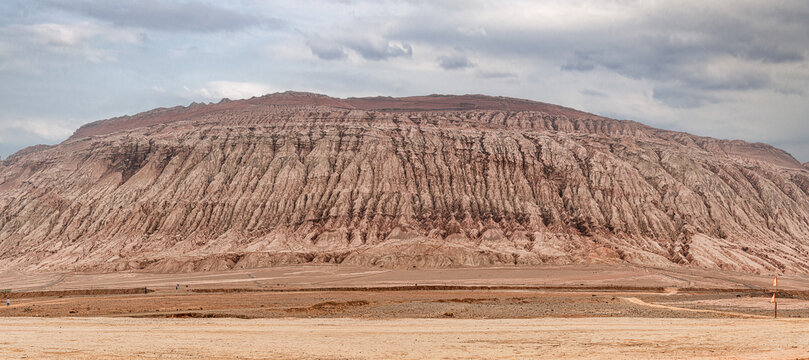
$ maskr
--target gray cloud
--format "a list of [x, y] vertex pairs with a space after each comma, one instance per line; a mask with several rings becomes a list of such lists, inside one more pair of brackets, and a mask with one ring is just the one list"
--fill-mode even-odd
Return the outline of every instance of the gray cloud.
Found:
[[412, 57], [413, 51], [412, 46], [406, 42], [400, 42], [381, 39], [372, 39], [363, 35], [351, 34], [344, 34], [339, 36], [326, 38], [316, 34], [306, 35], [306, 45], [314, 55], [323, 60], [331, 61], [346, 58], [348, 55], [347, 51], [352, 51], [364, 59], [372, 61], [381, 61], [393, 58], [408, 58]]
[[[501, 0], [383, 1], [359, 0], [304, 2], [149, 0], [142, 2], [29, 0], [0, 1], [0, 109], [0, 129], [6, 119], [73, 119], [78, 123], [190, 101], [207, 101], [204, 92], [183, 90], [211, 89], [210, 84], [259, 83], [275, 89], [307, 90], [339, 96], [407, 95], [437, 93], [480, 93], [519, 97], [564, 105], [607, 116], [641, 121], [650, 125], [715, 137], [760, 141], [782, 146], [804, 160], [809, 160], [809, 131], [805, 125], [809, 102], [809, 2], [798, 0], [763, 2], [756, 0], [721, 1], [685, 0], [676, 2], [612, 1]], [[6, 135], [0, 146], [15, 140]]]
[[486, 79], [513, 79], [519, 77], [516, 73], [508, 71], [480, 71], [476, 73], [478, 77]]
[[238, 12], [197, 2], [177, 2], [154, 0], [131, 2], [108, 0], [94, 0], [66, 1], [46, 0], [45, 3], [56, 8], [89, 16], [121, 26], [136, 27], [166, 31], [183, 31], [200, 32], [233, 31], [249, 27], [262, 25], [272, 28], [279, 28], [283, 26], [283, 22], [276, 18], [263, 18], [258, 16]]
[[465, 55], [461, 54], [454, 54], [450, 55], [446, 55], [438, 57], [439, 66], [446, 70], [455, 70], [468, 68], [474, 66]]
[[306, 45], [311, 49], [312, 54], [323, 60], [333, 60], [342, 59], [347, 56], [344, 47], [331, 41], [326, 40], [318, 36], [312, 36], [306, 41]]
[[[705, 72], [705, 66], [724, 59], [734, 59], [741, 63], [785, 64], [805, 61], [809, 32], [809, 22], [792, 14], [797, 13], [809, 13], [809, 3], [793, 1], [787, 6], [770, 8], [769, 4], [749, 2], [735, 4], [715, 3], [696, 12], [686, 4], [662, 3], [658, 6], [640, 7], [643, 12], [624, 21], [615, 21], [599, 26], [582, 25], [550, 29], [542, 27], [490, 24], [486, 25], [486, 36], [475, 36], [459, 31], [464, 23], [462, 16], [448, 17], [443, 13], [419, 14], [419, 18], [410, 17], [389, 33], [391, 37], [406, 41], [431, 43], [435, 46], [447, 46], [471, 48], [500, 56], [511, 56], [558, 61], [560, 70], [584, 72], [601, 67], [626, 77], [664, 82], [678, 82], [685, 88], [722, 90], [773, 89], [778, 86], [760, 74], [754, 75], [725, 76], [713, 70]], [[725, 66], [729, 72], [740, 63], [730, 63]]]
[[780, 49], [776, 46], [768, 45], [762, 45], [762, 46], [750, 49], [745, 54], [747, 58], [754, 60], [759, 60], [772, 63], [780, 63], [797, 62], [805, 60], [805, 56], [796, 50], [784, 50]]
[[707, 103], [714, 103], [718, 101], [703, 93], [686, 91], [675, 88], [660, 86], [653, 89], [653, 98], [669, 106], [677, 108], [693, 108], [701, 106]]
[[583, 72], [590, 71], [596, 68], [593, 63], [584, 61], [577, 61], [573, 62], [567, 63], [561, 66], [561, 70], [566, 71], [576, 71]]
[[410, 44], [405, 42], [400, 42], [382, 41], [376, 42], [365, 39], [360, 38], [356, 39], [352, 39], [346, 42], [344, 45], [353, 50], [366, 60], [385, 60], [391, 58], [404, 57], [408, 58], [412, 56], [413, 50]]
[[590, 89], [584, 89], [580, 91], [581, 94], [592, 97], [606, 98], [608, 95], [602, 92], [596, 90]]

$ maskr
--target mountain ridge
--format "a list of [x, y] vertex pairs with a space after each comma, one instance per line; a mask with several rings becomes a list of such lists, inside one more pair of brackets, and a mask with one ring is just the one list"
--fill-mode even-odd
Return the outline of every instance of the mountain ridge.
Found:
[[[153, 109], [129, 116], [125, 116], [91, 122], [80, 127], [71, 138], [105, 134], [109, 131], [133, 128], [144, 125], [136, 121], [144, 117], [153, 117], [155, 121], [165, 123], [206, 112], [227, 110], [237, 106], [261, 105], [296, 106], [304, 105], [311, 106], [321, 106], [344, 109], [388, 112], [393, 111], [453, 111], [476, 110], [510, 110], [509, 103], [518, 110], [526, 110], [543, 111], [555, 115], [567, 114], [603, 119], [603, 117], [556, 105], [534, 101], [504, 97], [497, 97], [477, 94], [465, 95], [443, 95], [437, 94], [396, 98], [379, 96], [375, 97], [351, 97], [343, 99], [330, 97], [326, 95], [306, 92], [287, 91], [241, 100], [222, 99], [219, 103], [193, 103], [186, 107], [181, 106]], [[170, 115], [165, 117], [154, 117], [159, 114]]]
[[249, 99], [155, 110], [88, 124], [60, 145], [23, 152], [0, 163], [0, 267], [34, 270], [109, 271], [121, 270], [188, 271], [252, 267], [307, 262], [327, 262], [390, 267], [426, 267], [624, 262], [652, 266], [692, 266], [755, 272], [808, 272], [809, 170], [785, 152], [768, 145], [716, 139], [657, 129], [632, 121], [614, 120], [544, 103], [479, 95], [336, 99], [323, 95], [290, 92]]
[[[563, 115], [571, 119], [585, 118], [623, 122], [651, 130], [678, 136], [687, 136], [693, 139], [701, 139], [701, 144], [721, 146], [725, 152], [734, 147], [744, 147], [748, 150], [759, 149], [769, 152], [779, 158], [776, 162], [783, 166], [799, 167], [803, 165], [787, 152], [764, 143], [751, 143], [741, 140], [726, 140], [700, 136], [671, 130], [656, 129], [644, 124], [630, 120], [616, 120], [562, 106], [529, 100], [476, 94], [466, 95], [447, 95], [437, 94], [399, 98], [378, 96], [374, 97], [351, 97], [343, 99], [330, 97], [326, 95], [306, 92], [287, 91], [241, 100], [222, 99], [219, 103], [193, 103], [186, 107], [158, 108], [132, 115], [91, 122], [80, 127], [68, 140], [89, 136], [106, 134], [110, 132], [177, 121], [209, 112], [226, 111], [236, 106], [261, 104], [287, 106], [306, 105], [358, 110], [390, 112], [500, 110], [511, 111], [538, 111], [553, 115]], [[145, 124], [138, 122], [138, 118], [145, 118], [153, 120]], [[768, 156], [757, 156], [762, 160]], [[162, 114], [169, 115], [164, 117], [156, 116]]]

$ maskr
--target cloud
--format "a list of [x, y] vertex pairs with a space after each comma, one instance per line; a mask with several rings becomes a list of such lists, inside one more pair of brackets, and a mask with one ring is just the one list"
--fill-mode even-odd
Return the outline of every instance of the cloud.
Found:
[[53, 144], [62, 141], [72, 135], [77, 125], [66, 121], [54, 119], [47, 119], [29, 118], [27, 119], [0, 119], [0, 158], [7, 157], [21, 148], [37, 144]]
[[10, 40], [17, 39], [21, 42], [50, 48], [71, 47], [79, 46], [90, 40], [99, 40], [111, 43], [117, 43], [138, 44], [145, 40], [145, 35], [139, 32], [113, 29], [96, 24], [85, 22], [68, 24], [48, 23], [39, 23], [27, 25], [11, 25], [0, 28], [0, 32], [6, 34]]
[[145, 35], [139, 32], [119, 29], [113, 29], [95, 24], [85, 22], [68, 24], [48, 23], [41, 23], [26, 25], [10, 25], [0, 28], [0, 49], [5, 50], [0, 53], [0, 71], [7, 70], [18, 70], [30, 72], [38, 72], [37, 66], [46, 66], [46, 62], [64, 62], [65, 58], [81, 59], [94, 63], [112, 62], [117, 60], [116, 52], [113, 48], [120, 45], [141, 45], [145, 39]]
[[468, 36], [479, 36], [484, 37], [488, 34], [487, 33], [485, 28], [481, 26], [461, 26], [457, 28], [457, 31], [462, 34]]
[[58, 47], [61, 46], [75, 46], [80, 41], [89, 37], [98, 35], [99, 32], [97, 27], [87, 23], [83, 23], [72, 25], [68, 25], [48, 23], [18, 27], [20, 29], [29, 33], [32, 39], [41, 45]]
[[590, 89], [584, 89], [580, 91], [580, 93], [586, 96], [593, 97], [604, 98], [608, 97], [608, 95], [602, 92], [596, 90]]
[[438, 57], [439, 66], [446, 70], [455, 70], [468, 68], [474, 66], [474, 64], [468, 60], [466, 56], [462, 54], [452, 54]]
[[[223, 97], [247, 97], [291, 89], [315, 91], [337, 96], [408, 95], [436, 93], [480, 93], [519, 97], [564, 105], [607, 116], [641, 121], [654, 126], [712, 136], [782, 144], [804, 160], [809, 160], [809, 131], [805, 125], [809, 104], [809, 3], [803, 0], [764, 2], [756, 0], [720, 1], [555, 0], [391, 1], [354, 0], [307, 2], [152, 0], [133, 2], [106, 0], [11, 0], [0, 2], [0, 108], [23, 118], [56, 118], [62, 115], [87, 121], [191, 101], [208, 101]], [[238, 79], [250, 82], [214, 81], [210, 79]]]
[[222, 7], [216, 7], [199, 2], [148, 0], [133, 2], [106, 0], [61, 1], [53, 0], [48, 0], [44, 3], [56, 8], [106, 21], [118, 26], [133, 27], [166, 31], [178, 31], [201, 32], [232, 31], [260, 25], [275, 29], [283, 27], [283, 22], [276, 18], [264, 18], [251, 14], [233, 11]]
[[[536, 2], [512, 1], [503, 6], [472, 5], [467, 9], [453, 13], [426, 11], [411, 14], [387, 32], [389, 38], [436, 47], [460, 47], [500, 58], [516, 58], [556, 62], [562, 71], [588, 72], [600, 69], [638, 80], [649, 80], [690, 89], [726, 90], [773, 89], [780, 85], [767, 79], [773, 74], [748, 74], [751, 67], [790, 64], [806, 61], [809, 23], [794, 14], [809, 14], [809, 2], [788, 1], [777, 6], [751, 1], [743, 1], [736, 3], [687, 1], [683, 3], [657, 2], [611, 2], [589, 1], [565, 2]], [[705, 67], [731, 66], [729, 72], [743, 67], [744, 74], [731, 75], [705, 73]], [[471, 24], [485, 30], [485, 36], [459, 30], [470, 28]], [[777, 67], [767, 67], [773, 73], [778, 72]]]
[[386, 40], [382, 38], [371, 38], [363, 36], [348, 35], [344, 34], [335, 38], [325, 38], [318, 35], [311, 35], [307, 36], [306, 43], [312, 54], [323, 60], [337, 60], [346, 58], [349, 50], [366, 60], [373, 61], [381, 61], [396, 58], [411, 58], [413, 54], [412, 46], [406, 42], [401, 42]]
[[195, 89], [184, 87], [187, 97], [193, 98], [199, 96], [213, 100], [218, 100], [223, 98], [227, 98], [232, 100], [249, 98], [255, 96], [261, 96], [275, 91], [267, 84], [248, 82], [218, 81], [212, 81], [207, 83], [202, 87]]
[[478, 77], [486, 79], [503, 79], [516, 78], [519, 76], [515, 73], [510, 71], [480, 71], [476, 73]]
[[63, 139], [71, 135], [74, 131], [73, 127], [61, 121], [55, 121], [52, 119], [27, 119], [21, 120], [8, 120], [0, 123], [0, 128], [5, 130], [14, 129], [21, 130], [35, 135], [45, 140], [54, 141]]
[[373, 40], [362, 38], [348, 40], [345, 44], [345, 46], [356, 52], [363, 58], [367, 60], [377, 61], [392, 58], [403, 57], [408, 58], [412, 56], [413, 50], [410, 44], [405, 42], [394, 42], [383, 40]]
[[693, 108], [702, 106], [704, 104], [718, 101], [703, 93], [686, 91], [675, 88], [662, 86], [653, 88], [653, 98], [671, 107], [680, 108]]
[[312, 54], [323, 60], [336, 60], [345, 58], [347, 55], [342, 45], [324, 39], [318, 36], [310, 36], [306, 43], [306, 45], [311, 49]]
[[591, 62], [583, 61], [577, 61], [573, 62], [567, 63], [561, 66], [561, 70], [566, 71], [572, 71], [585, 72], [590, 71], [595, 69], [595, 65]]

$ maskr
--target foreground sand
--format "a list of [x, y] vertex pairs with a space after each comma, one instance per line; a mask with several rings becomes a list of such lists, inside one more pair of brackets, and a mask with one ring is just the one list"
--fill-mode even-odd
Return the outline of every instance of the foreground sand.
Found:
[[800, 276], [782, 276], [779, 280], [779, 320], [771, 319], [771, 276], [678, 269], [655, 269], [624, 266], [565, 266], [393, 270], [384, 269], [305, 265], [275, 268], [201, 273], [26, 274], [11, 271], [0, 275], [0, 293], [11, 300], [11, 306], [0, 306], [0, 359], [468, 359], [556, 358], [631, 359], [809, 359], [809, 280]]
[[0, 359], [128, 359], [132, 358], [163, 359], [450, 359], [575, 358], [602, 359], [638, 358], [651, 359], [690, 358], [726, 359], [797, 359], [809, 356], [809, 319], [718, 319], [558, 318], [479, 320], [455, 319], [389, 319], [383, 320], [353, 319], [144, 319], [122, 318], [0, 318]]

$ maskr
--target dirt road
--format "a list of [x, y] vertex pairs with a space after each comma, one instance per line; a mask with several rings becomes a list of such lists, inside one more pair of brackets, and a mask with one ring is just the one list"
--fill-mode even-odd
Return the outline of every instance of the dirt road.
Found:
[[[321, 264], [288, 266], [272, 268], [186, 273], [159, 273], [127, 272], [100, 274], [72, 273], [68, 274], [54, 273], [29, 274], [16, 272], [0, 272], [0, 290], [23, 291], [126, 288], [147, 287], [158, 290], [173, 290], [177, 284], [194, 288], [217, 287], [253, 288], [260, 289], [291, 287], [396, 286], [420, 284], [443, 285], [501, 285], [568, 286], [625, 286], [691, 288], [734, 288], [751, 289], [768, 288], [772, 281], [772, 275], [759, 275], [680, 268], [655, 269], [624, 265], [549, 265], [530, 267], [503, 266], [499, 267], [428, 269], [383, 269]], [[806, 277], [782, 275], [779, 279], [781, 289], [809, 289], [809, 281]]]
[[676, 307], [665, 305], [649, 303], [634, 297], [627, 298], [621, 298], [631, 303], [644, 306], [655, 308], [677, 311], [694, 312], [714, 314], [718, 315], [731, 317], [752, 318], [764, 319], [769, 318], [768, 316], [758, 315], [754, 315], [736, 312], [722, 311], [713, 310], [705, 309], [692, 309], [688, 308]]
[[796, 359], [809, 356], [809, 320], [708, 319], [566, 318], [479, 320], [455, 319], [402, 319], [380, 320], [354, 319], [204, 319], [62, 318], [0, 318], [0, 359], [128, 359], [132, 358], [191, 359], [454, 359], [571, 358], [608, 359], [635, 358], [653, 359], [688, 358], [729, 359]]

